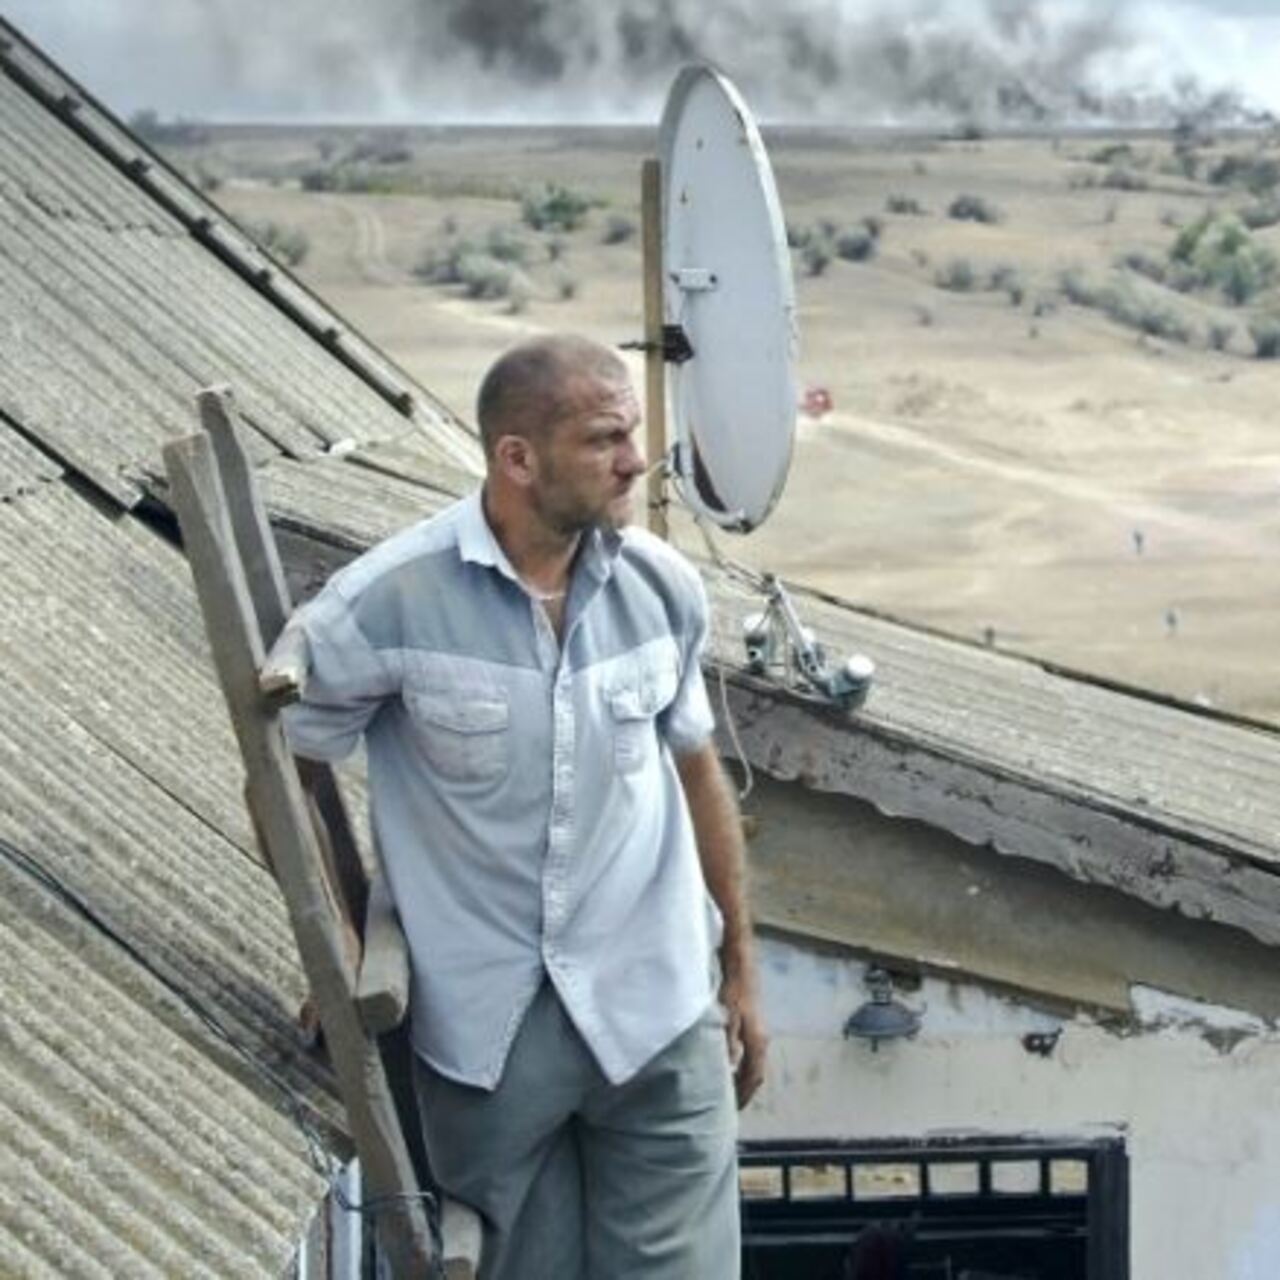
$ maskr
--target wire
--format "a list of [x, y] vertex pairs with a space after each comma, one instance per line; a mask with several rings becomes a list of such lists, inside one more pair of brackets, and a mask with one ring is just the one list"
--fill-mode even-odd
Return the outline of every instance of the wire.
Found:
[[[725, 663], [717, 659], [716, 668], [722, 709], [727, 730], [743, 772], [743, 782], [738, 794], [739, 803], [746, 802], [754, 787], [754, 772], [742, 744], [728, 698]], [[729, 560], [718, 547], [703, 516], [695, 512], [693, 516], [694, 523], [703, 539], [709, 555], [718, 568], [730, 578], [755, 590], [765, 591], [765, 579], [745, 566]]]

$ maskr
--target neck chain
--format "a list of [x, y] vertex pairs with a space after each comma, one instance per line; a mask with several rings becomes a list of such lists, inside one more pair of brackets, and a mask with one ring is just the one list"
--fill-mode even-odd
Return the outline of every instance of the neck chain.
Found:
[[540, 603], [552, 603], [564, 599], [568, 594], [567, 589], [556, 592], [544, 592], [537, 589], [521, 578], [521, 584], [532, 599]]

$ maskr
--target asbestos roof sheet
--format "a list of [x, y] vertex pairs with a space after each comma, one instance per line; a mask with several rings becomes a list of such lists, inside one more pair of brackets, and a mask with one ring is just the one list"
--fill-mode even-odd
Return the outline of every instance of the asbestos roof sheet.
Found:
[[[258, 479], [272, 519], [278, 527], [308, 533], [323, 527], [325, 540], [358, 551], [384, 535], [387, 529], [401, 528], [433, 515], [455, 497], [479, 484], [478, 478], [457, 475], [459, 486], [455, 493], [428, 486], [413, 477], [416, 466], [421, 466], [421, 458], [399, 474], [361, 464], [365, 450], [347, 458], [303, 463], [278, 457], [259, 470]], [[403, 449], [397, 456], [407, 457]]]
[[[160, 445], [194, 426], [193, 397], [201, 386], [230, 383], [253, 435], [254, 455], [315, 456], [342, 442], [359, 442], [411, 433], [428, 437], [441, 464], [466, 465], [478, 454], [474, 439], [260, 253], [236, 228], [88, 104], [74, 112], [74, 123], [110, 131], [113, 148], [131, 147], [136, 161], [118, 165], [32, 91], [11, 53], [0, 60], [0, 411], [0, 436], [7, 418], [122, 506], [139, 499], [138, 478], [158, 468]], [[385, 381], [405, 384], [403, 413], [344, 362], [343, 352]]]
[[[1224, 846], [1280, 870], [1280, 732], [1236, 722], [1230, 718], [1045, 668], [1041, 664], [903, 625], [794, 587], [793, 596], [802, 618], [834, 657], [863, 651], [878, 668], [871, 696], [853, 722], [1045, 792], [1070, 796], [1081, 803], [1189, 834], [1206, 843]], [[738, 575], [704, 570], [714, 588], [716, 651], [732, 668], [742, 666], [741, 619], [760, 608], [762, 596], [751, 592]]]
[[22, 493], [31, 491], [42, 483], [57, 478], [62, 474], [62, 468], [47, 455], [29, 443], [0, 418], [0, 501], [8, 500]]
[[[253, 846], [240, 800], [241, 774], [183, 558], [132, 516], [109, 517], [59, 482], [0, 505], [0, 797], [0, 976], [7, 996], [0, 1017], [0, 1146], [20, 1156], [25, 1176], [0, 1187], [0, 1274], [239, 1276], [274, 1273], [285, 1263], [321, 1186], [291, 1109], [298, 1107], [327, 1136], [342, 1125], [329, 1070], [306, 1050], [294, 1021], [305, 987], [284, 907]], [[289, 1098], [176, 999], [159, 976], [197, 1003], [251, 1059], [288, 1087]], [[106, 929], [82, 917], [25, 860], [92, 909]]]

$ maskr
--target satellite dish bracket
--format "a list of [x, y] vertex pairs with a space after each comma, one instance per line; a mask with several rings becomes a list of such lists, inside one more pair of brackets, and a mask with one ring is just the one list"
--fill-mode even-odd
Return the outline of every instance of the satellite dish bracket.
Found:
[[670, 278], [682, 291], [690, 293], [711, 291], [718, 287], [718, 276], [712, 271], [705, 268], [680, 268], [670, 273]]
[[637, 351], [647, 354], [659, 351], [665, 363], [679, 365], [685, 363], [694, 357], [695, 352], [683, 327], [679, 324], [663, 324], [662, 329], [662, 338], [661, 345], [646, 341], [630, 341], [619, 344], [620, 349]]
[[875, 664], [864, 655], [855, 654], [834, 670], [828, 666], [824, 649], [801, 622], [790, 596], [775, 575], [765, 574], [762, 585], [767, 598], [766, 611], [744, 619], [743, 630], [748, 670], [754, 675], [765, 676], [780, 668], [788, 669], [815, 692], [847, 712], [855, 711], [865, 702], [874, 678]]

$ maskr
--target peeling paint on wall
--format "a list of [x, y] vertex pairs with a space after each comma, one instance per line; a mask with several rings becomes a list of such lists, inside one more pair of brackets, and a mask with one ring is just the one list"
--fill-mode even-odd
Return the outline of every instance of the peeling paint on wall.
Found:
[[[923, 1138], [954, 1134], [1078, 1136], [1123, 1132], [1130, 1156], [1131, 1256], [1134, 1280], [1168, 1276], [1268, 1280], [1280, 1275], [1280, 1109], [1274, 1104], [1280, 1072], [1280, 1032], [1250, 1015], [1140, 987], [1133, 988], [1133, 1017], [1125, 1035], [1085, 1014], [1064, 1019], [970, 982], [926, 978], [915, 991], [898, 990], [895, 997], [924, 1016], [918, 1036], [871, 1047], [842, 1037], [843, 1022], [866, 997], [865, 963], [779, 939], [761, 939], [762, 988], [772, 1039], [767, 1085], [742, 1119], [748, 1138]], [[1061, 1032], [1045, 1054], [1028, 1050], [1025, 1036]]]

